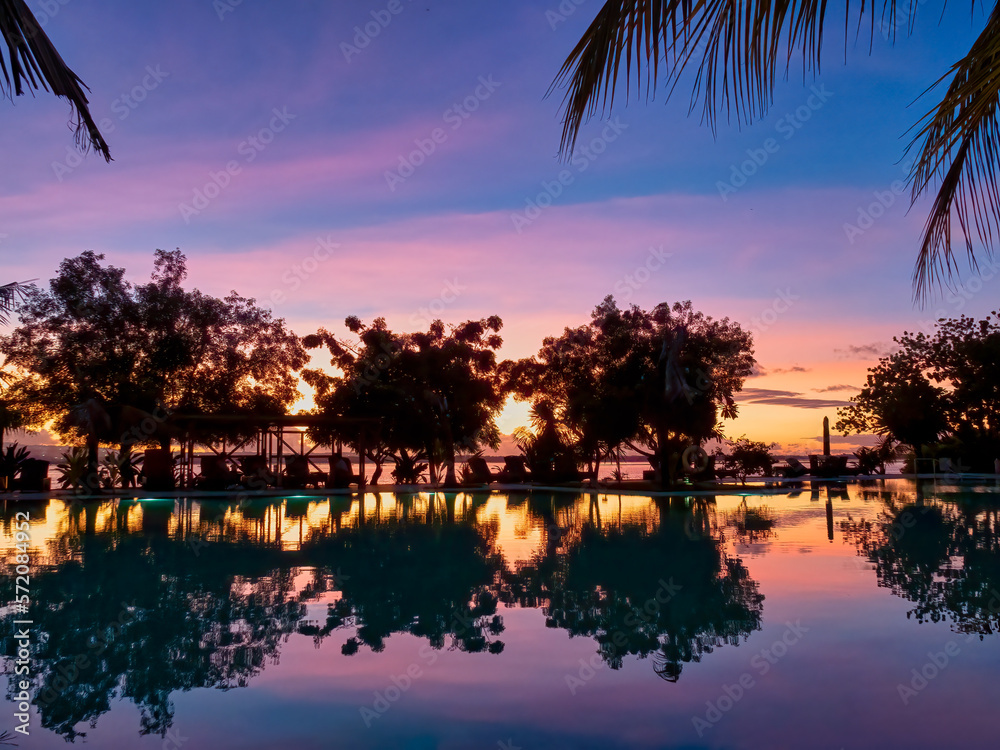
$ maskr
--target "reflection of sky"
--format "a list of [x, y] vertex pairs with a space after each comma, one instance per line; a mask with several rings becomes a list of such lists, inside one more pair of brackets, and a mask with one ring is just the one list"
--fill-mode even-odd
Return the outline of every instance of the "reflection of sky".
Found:
[[[339, 652], [351, 629], [337, 630], [316, 649], [312, 638], [294, 634], [281, 646], [279, 663], [269, 664], [245, 689], [174, 692], [175, 730], [186, 750], [207, 748], [336, 747], [494, 748], [507, 741], [520, 748], [695, 747], [758, 748], [762, 747], [881, 748], [994, 747], [996, 734], [995, 675], [1000, 663], [1000, 642], [993, 636], [981, 641], [951, 632], [947, 624], [918, 624], [906, 616], [912, 604], [879, 587], [874, 573], [842, 536], [840, 521], [875, 519], [882, 504], [862, 501], [855, 487], [848, 501], [834, 500], [835, 540], [827, 541], [825, 501], [775, 496], [746, 498], [748, 508], [768, 507], [776, 520], [775, 536], [744, 562], [765, 598], [763, 627], [738, 645], [723, 645], [697, 663], [685, 663], [679, 682], [668, 684], [654, 675], [652, 659], [626, 658], [624, 668], [615, 672], [598, 661], [592, 679], [584, 666], [597, 654], [594, 640], [545, 627], [545, 614], [536, 609], [503, 609], [505, 650], [499, 655], [429, 650], [424, 639], [398, 634], [389, 637], [381, 654], [364, 648], [349, 658]], [[474, 511], [477, 520], [496, 529], [495, 544], [525, 557], [544, 548], [544, 521], [525, 516], [524, 503], [508, 508], [495, 497]], [[131, 704], [116, 702], [88, 733], [88, 744], [97, 747], [160, 747], [162, 738], [137, 736], [138, 713]], [[905, 706], [896, 687], [953, 640], [960, 650], [945, 670]], [[415, 664], [417, 677], [391, 708], [366, 728], [359, 712]], [[701, 716], [745, 675], [753, 682], [745, 695], [699, 738], [691, 717]], [[36, 561], [43, 545], [65, 535], [72, 526], [55, 505], [32, 531]], [[621, 524], [652, 522], [657, 509], [641, 498], [621, 498]], [[572, 529], [590, 518], [586, 501], [556, 509], [556, 524]], [[24, 747], [64, 748], [64, 741], [34, 726]], [[804, 631], [765, 672], [766, 655], [794, 626]], [[618, 526], [618, 496], [600, 498], [602, 527]], [[719, 496], [714, 513], [719, 520], [736, 511], [744, 498]], [[306, 517], [306, 529], [328, 527], [323, 504], [314, 504]], [[380, 517], [389, 520], [399, 511], [384, 494]], [[112, 515], [102, 507], [96, 532], [113, 525]], [[233, 511], [227, 520], [235, 528], [249, 528], [259, 521], [242, 522]], [[889, 483], [903, 499], [911, 495], [904, 482]], [[571, 695], [566, 675], [585, 679]], [[418, 519], [425, 511], [425, 495], [413, 506]], [[190, 532], [174, 523], [169, 533], [176, 538]], [[295, 581], [304, 586], [312, 572], [302, 569]], [[727, 546], [737, 543], [726, 528]], [[367, 523], [375, 520], [366, 506]]]
[[[907, 130], [931, 104], [918, 96], [966, 50], [983, 20], [952, 7], [938, 26], [941, 0], [921, 4], [915, 34], [890, 49], [877, 33], [872, 55], [865, 40], [850, 39], [846, 66], [840, 22], [831, 21], [821, 86], [831, 95], [793, 130], [787, 122], [813, 96], [794, 63], [766, 119], [750, 127], [722, 126], [717, 137], [687, 114], [685, 84], [671, 106], [634, 104], [618, 113], [627, 128], [583, 169], [568, 165], [572, 181], [540, 217], [518, 234], [510, 218], [558, 176], [559, 94], [543, 98], [554, 73], [601, 4], [590, 0], [552, 29], [553, 2], [522, 0], [494, 5], [447, 0], [402, 1], [402, 11], [358, 54], [346, 60], [342, 48], [385, 2], [239, 3], [219, 20], [216, 2], [179, 0], [163, 7], [117, 0], [60, 2], [44, 29], [90, 87], [94, 114], [110, 121], [111, 166], [91, 157], [67, 174], [52, 165], [67, 162], [66, 104], [43, 95], [4, 105], [4, 171], [0, 179], [0, 248], [6, 277], [49, 279], [61, 258], [92, 248], [141, 279], [150, 271], [152, 249], [180, 247], [190, 257], [190, 283], [216, 295], [236, 290], [270, 304], [302, 334], [324, 325], [337, 331], [345, 315], [386, 316], [391, 326], [411, 330], [433, 309], [450, 322], [497, 313], [505, 320], [506, 356], [534, 353], [544, 336], [581, 323], [606, 293], [645, 306], [686, 298], [713, 316], [729, 316], [756, 330], [757, 354], [766, 373], [753, 386], [793, 394], [786, 403], [747, 403], [731, 433], [815, 448], [821, 419], [836, 408], [808, 402], [850, 395], [824, 391], [835, 385], [859, 386], [876, 350], [937, 312], [986, 314], [996, 296], [993, 279], [970, 298], [945, 297], [924, 313], [911, 307], [909, 275], [927, 202], [908, 213], [901, 197], [866, 234], [849, 243], [843, 228], [880, 192], [901, 178]], [[405, 182], [390, 191], [385, 175], [438, 127], [448, 136]], [[771, 137], [780, 146], [738, 191], [721, 200], [718, 184]], [[178, 209], [232, 160], [241, 170], [209, 205], [186, 222]], [[448, 111], [476, 91], [481, 75], [500, 84], [459, 126]], [[285, 107], [295, 118], [260, 152], [242, 145]], [[317, 238], [340, 244], [333, 257], [302, 273], [316, 259]], [[640, 284], [653, 247], [673, 255]], [[133, 109], [121, 98], [145, 80], [153, 87]], [[605, 125], [594, 122], [581, 133], [582, 146], [599, 137]], [[455, 302], [441, 303], [449, 283], [464, 287]], [[772, 321], [781, 293], [793, 303]]]

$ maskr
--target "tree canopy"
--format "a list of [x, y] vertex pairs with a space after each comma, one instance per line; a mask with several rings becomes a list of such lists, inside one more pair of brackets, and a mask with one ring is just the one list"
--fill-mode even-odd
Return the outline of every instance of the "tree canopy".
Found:
[[[315, 369], [304, 373], [305, 380], [316, 389], [317, 411], [328, 416], [382, 418], [379, 445], [371, 449], [371, 457], [378, 462], [392, 455], [398, 464], [408, 462], [414, 452], [446, 467], [450, 484], [456, 481], [454, 470], [456, 452], [499, 446], [500, 434], [495, 421], [505, 400], [497, 376], [496, 350], [502, 345], [500, 317], [494, 316], [482, 320], [469, 321], [447, 329], [441, 321], [434, 321], [427, 331], [407, 334], [391, 332], [383, 318], [376, 318], [368, 327], [355, 317], [346, 318], [345, 326], [360, 339], [356, 344], [348, 343], [323, 329], [303, 340], [311, 348], [326, 346], [332, 355], [331, 363], [341, 374], [333, 376]], [[335, 437], [313, 434], [314, 439], [330, 443]], [[346, 442], [358, 448], [358, 439], [349, 433]]]
[[881, 359], [877, 365], [869, 370], [866, 384], [858, 395], [851, 399], [851, 405], [838, 411], [838, 421], [834, 428], [844, 433], [873, 433], [907, 444], [919, 453], [921, 447], [934, 442], [948, 429], [945, 413], [946, 395], [942, 389], [933, 385], [925, 375], [921, 361], [910, 352], [901, 351]]
[[582, 454], [593, 460], [625, 444], [648, 458], [665, 479], [685, 448], [721, 436], [720, 418], [735, 418], [737, 411], [734, 396], [754, 367], [752, 336], [730, 319], [715, 320], [694, 310], [690, 302], [662, 303], [648, 312], [634, 305], [622, 311], [610, 295], [593, 311], [589, 325], [566, 330], [560, 338], [546, 338], [539, 354], [508, 369], [511, 390], [520, 397], [549, 401], [577, 440]]
[[837, 429], [846, 432], [870, 432], [889, 437], [919, 449], [945, 436], [959, 442], [962, 457], [991, 469], [993, 455], [1000, 444], [1000, 325], [995, 312], [981, 321], [966, 316], [940, 320], [932, 334], [907, 332], [894, 339], [899, 348], [870, 369], [866, 385], [847, 408], [840, 410]]
[[[90, 251], [64, 261], [47, 289], [30, 289], [19, 309], [20, 324], [8, 335], [0, 338], [0, 350], [20, 376], [13, 387], [28, 410], [29, 422], [40, 426], [52, 420], [59, 433], [72, 437], [81, 434], [80, 406], [95, 403], [107, 415], [126, 408], [152, 412], [156, 409], [194, 413], [220, 412], [282, 414], [299, 396], [295, 372], [307, 363], [307, 353], [296, 336], [285, 328], [284, 321], [234, 292], [223, 300], [181, 286], [186, 276], [186, 259], [180, 251], [156, 251], [151, 282], [135, 285], [125, 279], [125, 269], [103, 264], [104, 256]], [[113, 432], [101, 438], [116, 443]]]

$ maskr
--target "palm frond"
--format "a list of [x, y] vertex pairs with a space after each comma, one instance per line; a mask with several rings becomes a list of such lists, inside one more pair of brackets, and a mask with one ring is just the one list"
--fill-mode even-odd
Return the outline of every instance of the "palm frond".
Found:
[[938, 190], [925, 226], [921, 247], [914, 270], [915, 298], [924, 301], [933, 283], [951, 279], [957, 268], [952, 245], [953, 217], [957, 218], [971, 267], [976, 267], [973, 242], [977, 238], [991, 255], [995, 233], [1000, 233], [1000, 190], [998, 184], [1000, 129], [997, 118], [997, 108], [1000, 97], [1000, 6], [994, 7], [986, 25], [966, 56], [954, 64], [948, 74], [938, 81], [935, 86], [951, 76], [943, 101], [926, 115], [910, 148], [923, 141], [913, 169], [912, 197], [914, 201], [937, 183]]
[[24, 0], [0, 0], [0, 31], [6, 44], [6, 55], [0, 46], [0, 92], [5, 96], [24, 95], [25, 85], [34, 90], [44, 89], [69, 100], [74, 114], [74, 128], [76, 143], [84, 152], [91, 148], [99, 152], [107, 161], [111, 160], [109, 147], [90, 114], [88, 99], [84, 91], [87, 87], [65, 63], [41, 27]]
[[[827, 0], [608, 0], [558, 72], [552, 87], [567, 87], [560, 152], [565, 156], [572, 152], [581, 125], [589, 118], [612, 107], [623, 60], [626, 99], [631, 96], [633, 81], [638, 95], [644, 85], [648, 100], [658, 81], [662, 65], [668, 99], [681, 75], [691, 65], [695, 66], [691, 110], [702, 100], [703, 119], [715, 130], [718, 114], [734, 115], [739, 122], [750, 122], [764, 114], [771, 102], [777, 74], [785, 75], [797, 51], [802, 55], [803, 75], [819, 71]], [[887, 38], [894, 37], [898, 16], [895, 0], [884, 0], [879, 26]], [[859, 29], [866, 10], [874, 7], [863, 0], [857, 7]], [[917, 0], [910, 0], [905, 16], [911, 24]], [[871, 35], [875, 34], [875, 12], [870, 13]], [[851, 12], [849, 4], [844, 24], [847, 30]]]
[[0, 286], [0, 325], [6, 325], [9, 321], [8, 315], [13, 311], [19, 301], [23, 300], [29, 289], [33, 288], [33, 284], [30, 282], [15, 282]]

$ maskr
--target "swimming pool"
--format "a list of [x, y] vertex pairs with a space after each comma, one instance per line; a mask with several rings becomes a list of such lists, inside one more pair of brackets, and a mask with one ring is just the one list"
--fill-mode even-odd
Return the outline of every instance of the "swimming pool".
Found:
[[[6, 503], [4, 515], [5, 667], [8, 701], [0, 726], [14, 733], [21, 680], [29, 682], [28, 735], [13, 733], [21, 748], [63, 748], [67, 738], [101, 748], [547, 748], [996, 747], [1000, 655], [1000, 486], [898, 479], [869, 481], [777, 492], [655, 498], [601, 493], [438, 493], [266, 499]], [[26, 592], [27, 612], [13, 610]]]

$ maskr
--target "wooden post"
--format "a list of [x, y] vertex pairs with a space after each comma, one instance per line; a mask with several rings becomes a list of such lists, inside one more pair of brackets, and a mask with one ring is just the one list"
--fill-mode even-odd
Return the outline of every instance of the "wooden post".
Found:
[[279, 425], [277, 428], [277, 442], [276, 455], [277, 467], [276, 474], [279, 488], [283, 486], [283, 468], [282, 464], [284, 440], [284, 425]]
[[358, 487], [363, 496], [364, 491], [366, 484], [366, 465], [365, 461], [366, 445], [366, 433], [363, 425], [359, 433], [360, 438], [359, 443], [359, 452]]

